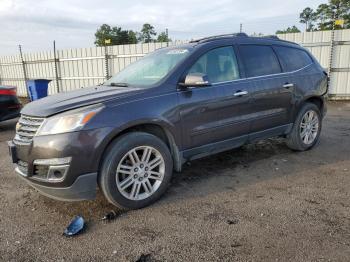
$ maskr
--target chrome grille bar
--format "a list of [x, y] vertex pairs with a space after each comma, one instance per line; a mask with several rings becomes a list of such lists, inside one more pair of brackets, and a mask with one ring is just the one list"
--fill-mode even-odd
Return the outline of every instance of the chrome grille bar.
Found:
[[15, 144], [22, 145], [27, 145], [31, 143], [38, 130], [42, 124], [44, 120], [44, 118], [33, 117], [24, 115], [21, 115], [21, 116], [18, 122], [16, 130], [16, 135], [14, 139], [13, 140]]

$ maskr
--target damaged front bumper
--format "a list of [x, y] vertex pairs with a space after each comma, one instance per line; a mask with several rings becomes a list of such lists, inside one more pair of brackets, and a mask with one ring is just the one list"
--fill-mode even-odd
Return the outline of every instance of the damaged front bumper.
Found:
[[15, 165], [15, 172], [31, 186], [36, 189], [41, 193], [51, 198], [64, 201], [69, 201], [90, 200], [96, 198], [97, 184], [97, 176], [99, 161], [105, 146], [104, 139], [109, 131], [108, 129], [99, 129], [68, 133], [55, 135], [34, 137], [32, 141], [26, 145], [22, 145], [11, 141], [8, 142], [9, 152]]
[[57, 200], [66, 201], [75, 201], [88, 200], [92, 200], [96, 198], [97, 185], [96, 180], [97, 182], [97, 173], [92, 173], [79, 176], [76, 180], [71, 186], [65, 187], [51, 187], [43, 185], [38, 184], [26, 178], [26, 176], [22, 173], [18, 167], [16, 167], [15, 172], [31, 186], [37, 190], [42, 194], [46, 196]]

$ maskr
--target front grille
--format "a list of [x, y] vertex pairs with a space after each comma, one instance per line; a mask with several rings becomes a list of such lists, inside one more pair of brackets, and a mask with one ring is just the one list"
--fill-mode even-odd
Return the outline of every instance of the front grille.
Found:
[[25, 175], [29, 174], [28, 173], [28, 163], [20, 160], [17, 162], [17, 166], [21, 173], [23, 173]]
[[13, 141], [15, 144], [22, 145], [26, 145], [31, 143], [34, 137], [44, 120], [44, 118], [40, 118], [27, 116], [25, 115], [21, 115], [21, 116], [16, 127], [16, 133], [15, 137]]

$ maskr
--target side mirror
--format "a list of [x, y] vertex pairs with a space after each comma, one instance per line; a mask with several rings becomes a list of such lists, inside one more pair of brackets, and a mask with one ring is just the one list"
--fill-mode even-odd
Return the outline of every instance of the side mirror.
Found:
[[207, 75], [199, 73], [190, 73], [185, 77], [185, 81], [183, 83], [179, 83], [180, 86], [183, 87], [190, 88], [199, 87], [210, 86], [210, 84]]

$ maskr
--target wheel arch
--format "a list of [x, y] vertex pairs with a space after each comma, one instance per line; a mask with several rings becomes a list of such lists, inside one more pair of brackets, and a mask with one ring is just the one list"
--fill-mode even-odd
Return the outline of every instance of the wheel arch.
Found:
[[294, 122], [299, 112], [303, 106], [307, 103], [311, 103], [316, 105], [319, 109], [322, 116], [323, 117], [325, 113], [325, 104], [324, 97], [320, 96], [313, 95], [307, 97], [300, 102], [299, 105], [296, 110], [293, 119]]
[[182, 158], [177, 144], [175, 138], [173, 134], [169, 129], [169, 128], [163, 125], [158, 122], [157, 123], [151, 122], [138, 122], [140, 123], [135, 123], [124, 127], [119, 129], [112, 134], [108, 139], [103, 148], [102, 153], [99, 160], [99, 170], [101, 166], [106, 152], [109, 146], [118, 138], [123, 135], [127, 133], [134, 132], [143, 132], [151, 134], [159, 138], [166, 144], [170, 151], [173, 160], [174, 166], [174, 171], [180, 172], [182, 167]]
[[324, 101], [323, 97], [316, 96], [312, 96], [304, 100], [304, 104], [307, 103], [312, 103], [316, 105], [319, 109], [322, 115], [324, 107]]

